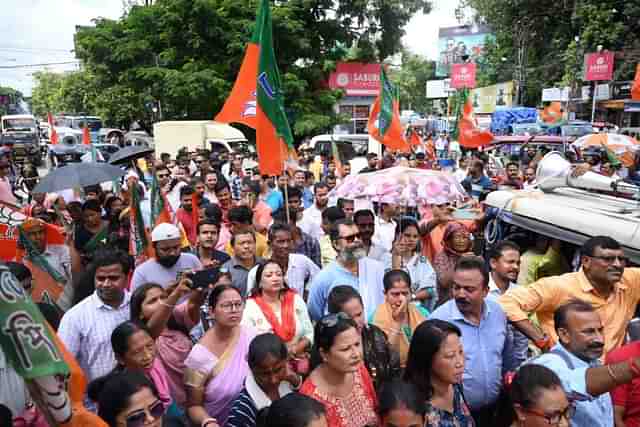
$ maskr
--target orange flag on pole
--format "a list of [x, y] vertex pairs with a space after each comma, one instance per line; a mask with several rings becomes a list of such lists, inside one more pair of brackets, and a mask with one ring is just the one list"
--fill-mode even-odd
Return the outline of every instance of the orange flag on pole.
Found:
[[633, 83], [631, 91], [631, 96], [632, 100], [636, 101], [640, 101], [640, 64], [637, 64], [636, 69], [635, 77]]
[[467, 96], [463, 109], [462, 116], [459, 121], [458, 126], [458, 141], [461, 146], [468, 148], [478, 148], [490, 144], [494, 138], [493, 134], [489, 131], [478, 128], [477, 123], [473, 114], [473, 109], [471, 97]]
[[58, 136], [54, 126], [54, 121], [52, 116], [51, 113], [47, 113], [48, 122], [50, 129], [50, 143], [53, 145], [57, 145], [59, 141], [58, 140]]
[[380, 92], [371, 109], [368, 124], [368, 133], [375, 139], [390, 149], [406, 152], [410, 151], [410, 145], [405, 139], [404, 133], [400, 119], [399, 106], [399, 97], [397, 88], [388, 80], [384, 66], [382, 65], [380, 75]]

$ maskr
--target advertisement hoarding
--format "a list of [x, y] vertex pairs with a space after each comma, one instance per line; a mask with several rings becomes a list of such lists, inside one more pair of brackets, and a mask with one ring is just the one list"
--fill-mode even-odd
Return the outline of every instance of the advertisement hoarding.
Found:
[[511, 82], [502, 83], [490, 86], [474, 89], [471, 91], [472, 103], [474, 109], [474, 113], [479, 114], [489, 114], [495, 112], [497, 107], [506, 108], [513, 107], [514, 82], [510, 81]]
[[345, 90], [347, 96], [377, 96], [380, 89], [380, 64], [376, 63], [369, 64], [353, 62], [337, 62], [336, 71], [330, 74], [329, 85], [330, 89], [340, 89]]
[[569, 100], [570, 92], [570, 87], [558, 88], [554, 87], [552, 88], [546, 88], [542, 90], [542, 102], [553, 102], [555, 101], [566, 102]]
[[451, 67], [453, 64], [465, 62], [466, 59], [476, 63], [484, 54], [484, 48], [487, 38], [493, 38], [493, 36], [487, 27], [479, 25], [463, 25], [461, 26], [439, 28], [438, 51], [438, 59], [436, 65], [436, 77], [446, 77], [451, 75]]

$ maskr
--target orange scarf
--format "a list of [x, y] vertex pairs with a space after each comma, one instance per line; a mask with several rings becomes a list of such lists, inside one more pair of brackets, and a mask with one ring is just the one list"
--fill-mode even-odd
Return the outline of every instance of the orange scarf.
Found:
[[274, 333], [286, 343], [287, 343], [293, 339], [295, 334], [295, 325], [294, 306], [295, 292], [291, 290], [287, 290], [282, 297], [281, 314], [282, 322], [279, 322], [278, 319], [270, 305], [265, 301], [261, 295], [254, 297], [256, 303], [263, 313], [267, 320], [271, 325]]

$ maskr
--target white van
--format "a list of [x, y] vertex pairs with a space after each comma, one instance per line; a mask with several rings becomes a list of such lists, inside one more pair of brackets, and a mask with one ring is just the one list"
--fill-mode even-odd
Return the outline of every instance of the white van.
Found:
[[355, 174], [367, 166], [367, 162], [366, 157], [367, 153], [375, 153], [380, 157], [382, 154], [382, 146], [378, 141], [366, 134], [324, 134], [313, 137], [309, 143], [309, 147], [313, 152], [315, 156], [319, 157], [321, 153], [328, 156], [332, 156], [332, 143], [335, 142], [342, 162], [347, 161], [351, 164], [351, 173]]
[[163, 153], [168, 153], [174, 158], [181, 148], [185, 147], [191, 152], [201, 149], [208, 149], [213, 153], [238, 151], [239, 148], [248, 148], [246, 138], [241, 131], [229, 125], [213, 121], [203, 120], [199, 121], [167, 121], [154, 123], [154, 138], [156, 157]]
[[561, 153], [551, 152], [541, 161], [537, 171], [538, 189], [528, 190], [496, 191], [488, 194], [484, 204], [494, 209], [495, 218], [490, 222], [485, 234], [489, 245], [495, 240], [506, 237], [501, 235], [500, 230], [510, 225], [540, 234], [579, 246], [592, 237], [600, 235], [610, 236], [619, 242], [624, 248], [626, 255], [636, 264], [640, 264], [640, 208], [637, 201], [631, 198], [640, 196], [640, 187], [590, 172], [578, 178], [573, 178], [567, 172], [570, 165], [561, 158]]

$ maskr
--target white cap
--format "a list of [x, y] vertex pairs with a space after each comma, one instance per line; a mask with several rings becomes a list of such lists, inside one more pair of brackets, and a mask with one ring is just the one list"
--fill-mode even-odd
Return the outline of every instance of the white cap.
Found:
[[151, 237], [152, 242], [165, 241], [167, 240], [180, 239], [181, 237], [179, 229], [175, 226], [171, 224], [167, 223], [161, 223], [152, 230]]

